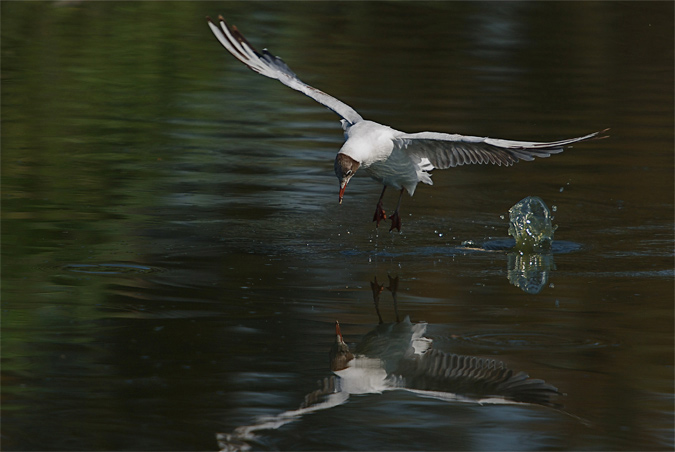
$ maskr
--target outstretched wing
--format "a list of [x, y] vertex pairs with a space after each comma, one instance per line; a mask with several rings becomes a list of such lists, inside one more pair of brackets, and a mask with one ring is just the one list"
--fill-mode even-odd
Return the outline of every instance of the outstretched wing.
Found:
[[434, 168], [443, 169], [468, 164], [484, 164], [488, 163], [509, 166], [521, 160], [530, 161], [537, 157], [545, 157], [562, 152], [565, 146], [585, 140], [607, 138], [599, 135], [610, 129], [606, 129], [580, 137], [551, 142], [538, 142], [516, 141], [431, 132], [424, 132], [409, 134], [404, 133], [395, 138], [395, 145], [404, 150], [412, 157], [420, 159], [425, 163], [425, 158]]
[[418, 390], [445, 392], [472, 397], [499, 397], [515, 402], [528, 403], [558, 408], [561, 406], [552, 399], [561, 394], [557, 388], [539, 379], [531, 379], [525, 372], [516, 372], [506, 367], [501, 361], [470, 356], [455, 355], [432, 349], [421, 356], [405, 361], [396, 373], [404, 380], [405, 388]]
[[300, 419], [305, 415], [317, 411], [331, 408], [347, 401], [350, 395], [346, 392], [340, 391], [338, 378], [334, 376], [319, 381], [319, 389], [307, 395], [303, 404], [299, 409], [287, 411], [273, 416], [259, 416], [254, 424], [237, 427], [232, 433], [220, 433], [216, 435], [220, 451], [243, 451], [252, 449], [251, 444], [261, 444], [257, 431], [277, 429], [282, 426]]
[[337, 99], [321, 91], [306, 84], [300, 80], [296, 76], [281, 58], [274, 56], [265, 49], [261, 53], [254, 48], [234, 26], [230, 27], [221, 15], [218, 26], [207, 16], [208, 24], [213, 33], [221, 44], [236, 58], [254, 71], [272, 79], [276, 79], [285, 85], [306, 95], [335, 112], [350, 123], [353, 124], [363, 119], [354, 109]]

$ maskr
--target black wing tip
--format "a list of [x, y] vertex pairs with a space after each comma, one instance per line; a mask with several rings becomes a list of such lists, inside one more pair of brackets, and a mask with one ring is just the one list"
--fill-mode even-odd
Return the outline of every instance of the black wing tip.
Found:
[[[258, 50], [252, 45], [248, 41], [239, 30], [235, 25], [233, 25], [228, 27], [236, 40], [240, 43], [244, 44], [250, 48], [258, 57], [262, 56]], [[227, 22], [219, 15], [221, 21], [227, 26]]]
[[[218, 17], [218, 22], [221, 22], [226, 24], [227, 26], [227, 23], [222, 15], [219, 14]], [[216, 25], [214, 20], [208, 15], [206, 17], [205, 15], [206, 20], [213, 25]]]
[[594, 140], [605, 139], [610, 137], [610, 135], [609, 134], [603, 135], [601, 134], [604, 134], [611, 129], [609, 127], [597, 132], [593, 138]]

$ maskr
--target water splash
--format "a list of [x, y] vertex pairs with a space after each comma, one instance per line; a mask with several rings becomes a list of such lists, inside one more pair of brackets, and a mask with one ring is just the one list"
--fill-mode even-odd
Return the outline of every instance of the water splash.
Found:
[[510, 222], [508, 233], [513, 236], [516, 242], [515, 249], [522, 254], [527, 253], [534, 253], [547, 252], [551, 250], [553, 240], [554, 232], [557, 227], [552, 224], [552, 218], [550, 210], [541, 198], [534, 196], [528, 196], [510, 208], [509, 211]]

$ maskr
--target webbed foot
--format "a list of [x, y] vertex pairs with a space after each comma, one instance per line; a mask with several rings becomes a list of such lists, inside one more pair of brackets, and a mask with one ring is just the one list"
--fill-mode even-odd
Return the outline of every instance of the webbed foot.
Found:
[[390, 232], [396, 229], [400, 232], [401, 230], [401, 219], [399, 214], [397, 209], [397, 211], [395, 211], [393, 215], [389, 216], [392, 223], [390, 228]]
[[383, 208], [381, 200], [377, 204], [375, 213], [373, 219], [376, 223], [376, 226], [379, 227], [379, 222], [387, 219], [387, 217]]

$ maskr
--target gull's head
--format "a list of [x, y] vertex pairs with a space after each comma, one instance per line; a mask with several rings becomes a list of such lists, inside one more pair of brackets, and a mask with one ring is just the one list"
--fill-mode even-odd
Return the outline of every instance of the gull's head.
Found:
[[341, 204], [345, 189], [349, 181], [359, 167], [360, 163], [343, 153], [338, 153], [335, 160], [334, 167], [335, 173], [339, 181], [340, 186], [339, 193], [339, 203]]
[[348, 345], [345, 343], [340, 330], [339, 322], [337, 320], [335, 324], [336, 332], [336, 340], [331, 349], [329, 356], [331, 371], [339, 371], [348, 367], [350, 361], [354, 359], [354, 356], [349, 349]]

